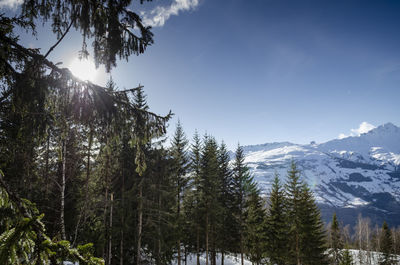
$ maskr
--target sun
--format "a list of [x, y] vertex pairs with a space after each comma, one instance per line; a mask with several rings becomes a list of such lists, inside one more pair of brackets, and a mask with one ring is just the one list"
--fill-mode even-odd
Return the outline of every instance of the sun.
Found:
[[88, 80], [89, 81], [94, 82], [96, 78], [98, 75], [98, 68], [97, 70], [93, 61], [89, 59], [84, 59], [80, 60], [79, 58], [75, 58], [69, 65], [69, 67], [68, 67], [74, 76], [84, 81]]

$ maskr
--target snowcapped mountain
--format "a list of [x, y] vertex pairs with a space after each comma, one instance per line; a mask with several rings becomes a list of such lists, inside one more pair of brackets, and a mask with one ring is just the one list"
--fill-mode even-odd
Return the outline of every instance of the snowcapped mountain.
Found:
[[379, 224], [385, 220], [394, 225], [400, 224], [400, 128], [391, 123], [387, 123], [361, 135], [334, 140], [319, 144], [312, 143], [307, 145], [303, 145], [286, 142], [247, 146], [243, 148], [245, 152], [245, 161], [250, 168], [261, 189], [268, 194], [275, 173], [279, 173], [280, 179], [284, 182], [290, 162], [294, 160], [301, 171], [301, 176], [312, 188], [317, 201], [321, 208], [323, 217], [328, 222], [334, 210], [345, 223], [353, 224], [359, 213], [370, 218]]

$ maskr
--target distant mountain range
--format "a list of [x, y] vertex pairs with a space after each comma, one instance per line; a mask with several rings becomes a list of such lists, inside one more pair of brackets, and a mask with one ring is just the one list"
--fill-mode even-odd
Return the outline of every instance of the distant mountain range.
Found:
[[321, 144], [311, 143], [306, 145], [283, 142], [268, 143], [259, 145], [244, 146], [245, 156], [245, 161], [251, 170], [262, 191], [268, 194], [275, 172], [279, 174], [280, 178], [284, 183], [291, 160], [295, 161], [301, 171], [301, 177], [312, 187], [314, 194], [322, 212], [323, 219], [328, 223], [331, 219], [332, 213], [336, 212], [344, 224], [354, 224], [360, 212], [365, 217], [370, 217], [373, 223], [380, 225], [385, 220], [392, 225], [400, 225], [400, 128], [391, 123], [387, 123], [358, 136], [336, 139]]

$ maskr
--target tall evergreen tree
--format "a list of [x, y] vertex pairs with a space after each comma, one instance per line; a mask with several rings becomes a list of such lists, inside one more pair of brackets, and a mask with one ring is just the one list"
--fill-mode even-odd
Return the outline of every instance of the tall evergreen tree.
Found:
[[290, 240], [288, 260], [288, 264], [294, 264], [301, 265], [301, 225], [303, 220], [301, 218], [301, 183], [299, 173], [296, 164], [292, 160], [289, 172], [288, 170], [287, 182], [285, 185], [286, 194], [287, 198], [287, 211], [289, 223], [289, 232]]
[[390, 265], [394, 264], [393, 255], [393, 243], [390, 230], [385, 220], [382, 226], [382, 234], [380, 252], [381, 252], [379, 260], [379, 264], [382, 265]]
[[178, 265], [181, 265], [181, 243], [183, 227], [184, 225], [182, 213], [182, 207], [183, 195], [188, 183], [188, 178], [186, 175], [188, 172], [190, 166], [188, 157], [187, 156], [187, 150], [188, 142], [184, 133], [183, 129], [179, 120], [178, 121], [175, 133], [171, 142], [171, 154], [173, 162], [173, 177], [175, 189], [175, 219], [176, 217], [175, 226], [175, 232], [177, 239], [177, 243]]
[[218, 153], [218, 162], [219, 166], [218, 177], [220, 180], [221, 185], [220, 190], [218, 197], [219, 204], [221, 205], [221, 210], [219, 213], [219, 225], [217, 229], [217, 244], [219, 249], [221, 253], [221, 265], [224, 265], [224, 258], [225, 252], [233, 249], [235, 244], [234, 237], [235, 222], [233, 214], [233, 204], [234, 198], [232, 190], [233, 177], [232, 172], [229, 165], [230, 158], [225, 144], [222, 142], [219, 148]]
[[213, 264], [215, 260], [215, 235], [217, 220], [217, 216], [220, 209], [220, 206], [217, 199], [217, 195], [219, 192], [220, 185], [218, 177], [218, 147], [215, 139], [210, 136], [205, 136], [204, 142], [204, 146], [201, 157], [200, 178], [199, 189], [201, 193], [201, 205], [202, 205], [205, 218], [205, 241], [206, 261], [206, 265], [208, 265], [210, 251], [211, 249], [212, 258], [211, 260]]
[[232, 187], [234, 195], [234, 202], [235, 204], [233, 213], [237, 222], [237, 226], [236, 231], [238, 231], [238, 236], [237, 240], [238, 244], [237, 252], [239, 252], [241, 257], [241, 265], [244, 265], [244, 259], [245, 249], [244, 242], [246, 201], [248, 197], [256, 188], [253, 178], [250, 174], [249, 169], [244, 162], [244, 152], [242, 147], [239, 144], [235, 153], [235, 158], [233, 164], [233, 183]]
[[282, 265], [286, 264], [288, 254], [287, 250], [287, 246], [289, 246], [289, 231], [287, 214], [286, 207], [286, 200], [285, 195], [277, 174], [276, 174], [273, 182], [271, 191], [269, 195], [269, 207], [267, 212], [266, 223], [267, 234], [266, 243], [266, 255], [273, 264]]
[[290, 229], [290, 236], [292, 243], [289, 251], [289, 264], [328, 264], [327, 258], [325, 253], [326, 249], [325, 242], [325, 234], [323, 228], [323, 223], [321, 219], [319, 210], [314, 200], [312, 193], [306, 184], [300, 181], [300, 175], [296, 165], [293, 161], [291, 164], [291, 168], [288, 172], [288, 180], [286, 184], [287, 194], [287, 200], [288, 214]]
[[194, 243], [196, 255], [196, 264], [200, 265], [200, 257], [203, 239], [204, 223], [205, 222], [204, 217], [202, 196], [201, 179], [201, 162], [202, 152], [203, 146], [199, 135], [197, 131], [196, 131], [193, 137], [193, 142], [191, 146], [190, 166], [191, 174], [191, 180], [189, 194], [187, 202], [186, 211], [190, 217], [188, 220], [192, 225], [193, 231], [192, 231], [195, 235], [195, 241]]
[[253, 190], [250, 194], [248, 200], [246, 201], [245, 224], [245, 245], [246, 253], [252, 263], [257, 265], [262, 263], [264, 257], [266, 237], [267, 237], [266, 227], [265, 223], [266, 215], [265, 211], [263, 207], [263, 202], [258, 190]]
[[343, 244], [341, 239], [341, 235], [339, 225], [337, 218], [336, 213], [334, 213], [332, 219], [332, 223], [330, 229], [330, 241], [331, 239], [330, 254], [332, 255], [333, 263], [336, 265], [338, 265], [340, 262], [342, 254], [341, 251], [343, 248]]
[[325, 253], [327, 249], [326, 248], [324, 225], [321, 219], [320, 212], [314, 200], [312, 193], [307, 185], [308, 184], [303, 183], [301, 189], [300, 210], [300, 217], [301, 221], [300, 226], [300, 258], [302, 263], [310, 265], [319, 265], [328, 264], [328, 260]]

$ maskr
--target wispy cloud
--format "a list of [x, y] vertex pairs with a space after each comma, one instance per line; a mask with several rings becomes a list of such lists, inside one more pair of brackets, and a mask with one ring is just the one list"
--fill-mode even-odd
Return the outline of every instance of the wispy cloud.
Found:
[[16, 9], [19, 5], [23, 3], [23, 0], [0, 0], [0, 8], [3, 8]]
[[339, 134], [338, 139], [342, 139], [351, 136], [358, 136], [364, 133], [366, 133], [375, 128], [376, 128], [375, 126], [365, 121], [361, 123], [358, 128], [350, 130], [350, 134], [347, 135], [343, 133]]
[[199, 0], [173, 0], [172, 5], [164, 7], [159, 6], [149, 12], [144, 12], [141, 14], [143, 17], [143, 24], [154, 27], [162, 27], [168, 19], [172, 16], [176, 16], [182, 11], [189, 11], [195, 9], [199, 4]]

